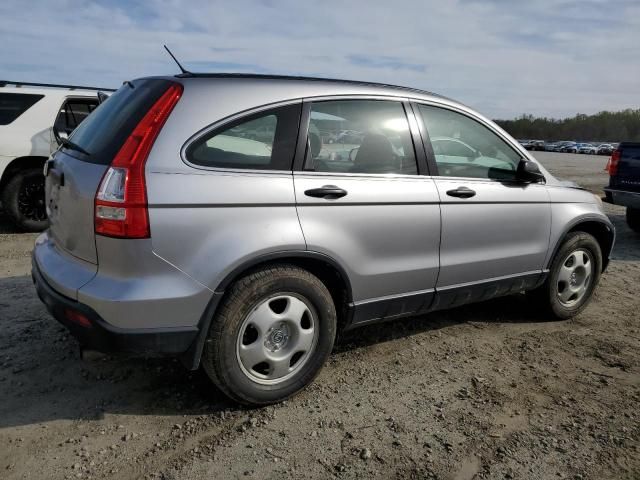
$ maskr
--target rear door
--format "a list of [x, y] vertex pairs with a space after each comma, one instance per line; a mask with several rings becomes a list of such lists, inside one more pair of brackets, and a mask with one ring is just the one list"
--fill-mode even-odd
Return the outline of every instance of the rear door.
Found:
[[167, 88], [170, 82], [158, 79], [144, 79], [125, 84], [81, 123], [69, 138], [71, 145], [59, 148], [52, 156], [45, 167], [46, 179], [46, 207], [50, 222], [50, 234], [58, 247], [75, 256], [92, 263], [97, 263], [94, 228], [94, 198], [101, 179], [116, 154], [135, 126], [154, 103]]
[[303, 112], [302, 140], [304, 164], [293, 174], [298, 214], [308, 249], [326, 254], [342, 265], [351, 280], [355, 311], [354, 323], [394, 317], [428, 309], [431, 302], [438, 272], [438, 252], [440, 237], [440, 212], [435, 182], [428, 176], [420, 175], [417, 159], [425, 170], [424, 151], [413, 149], [412, 134], [418, 135], [414, 117], [406, 115], [410, 107], [401, 101], [385, 99], [329, 99], [306, 102]]
[[[292, 172], [292, 164], [296, 145], [302, 102], [298, 100], [279, 105], [264, 106], [251, 112], [243, 112], [213, 124], [197, 134], [183, 151], [183, 159], [188, 167], [177, 169], [174, 165], [175, 135], [160, 136], [157, 145], [159, 154], [150, 158], [147, 182], [150, 205], [149, 214], [154, 252], [210, 288], [216, 289], [228, 274], [260, 256], [304, 250], [305, 245], [296, 210]], [[186, 115], [195, 115], [189, 101], [201, 101], [201, 97], [185, 95], [182, 110], [171, 122], [182, 122]], [[211, 102], [215, 103], [219, 94], [214, 92]]]
[[544, 184], [527, 184], [516, 181], [516, 167], [522, 156], [489, 126], [463, 112], [436, 106], [421, 104], [414, 106], [422, 124], [428, 155], [437, 174], [434, 178], [441, 199], [442, 231], [440, 254], [440, 272], [437, 284], [439, 307], [447, 307], [500, 294], [511, 289], [518, 290], [538, 280], [544, 265], [549, 243], [551, 212], [548, 193]]

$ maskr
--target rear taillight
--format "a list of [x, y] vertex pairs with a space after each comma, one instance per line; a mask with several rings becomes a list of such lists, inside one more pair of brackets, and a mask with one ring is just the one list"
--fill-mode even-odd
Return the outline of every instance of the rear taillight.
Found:
[[618, 171], [619, 162], [620, 160], [621, 154], [620, 150], [615, 150], [612, 154], [612, 155], [607, 165], [607, 170], [610, 176], [616, 176]]
[[146, 161], [154, 142], [172, 110], [182, 95], [183, 85], [173, 83], [154, 104], [134, 129], [118, 152], [102, 179], [95, 198], [95, 234], [121, 238], [148, 238], [150, 233], [144, 169]]

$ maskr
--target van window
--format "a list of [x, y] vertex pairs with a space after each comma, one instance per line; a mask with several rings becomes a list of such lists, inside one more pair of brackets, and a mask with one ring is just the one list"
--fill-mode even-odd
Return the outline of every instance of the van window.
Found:
[[11, 123], [41, 99], [45, 96], [43, 95], [16, 93], [0, 93], [0, 125], [7, 125]]
[[57, 116], [54, 126], [59, 132], [63, 132], [69, 134], [94, 110], [96, 109], [99, 103], [97, 97], [94, 99], [70, 99], [65, 102]]
[[291, 170], [298, 132], [298, 127], [301, 109], [301, 104], [295, 104], [276, 108], [258, 113], [233, 122], [202, 136], [187, 148], [186, 159], [193, 164], [209, 167], [241, 169], [270, 170]]

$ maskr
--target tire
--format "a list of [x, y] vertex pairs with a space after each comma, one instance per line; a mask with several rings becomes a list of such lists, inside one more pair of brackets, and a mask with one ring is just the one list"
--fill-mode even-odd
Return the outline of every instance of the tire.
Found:
[[280, 402], [294, 395], [310, 384], [320, 371], [332, 350], [336, 334], [337, 323], [336, 310], [331, 296], [325, 285], [316, 277], [307, 271], [291, 265], [278, 265], [258, 270], [246, 275], [231, 286], [212, 322], [203, 354], [202, 363], [205, 371], [216, 386], [230, 398], [245, 405], [260, 406]]
[[[586, 308], [599, 281], [602, 269], [602, 252], [597, 240], [590, 234], [583, 232], [571, 232], [566, 237], [556, 254], [552, 262], [548, 277], [544, 284], [533, 292], [536, 300], [541, 302], [542, 307], [557, 319], [566, 319], [576, 316]], [[585, 290], [580, 294], [572, 292], [583, 284]], [[577, 274], [567, 277], [567, 272], [571, 270]], [[590, 265], [589, 272], [587, 275], [587, 261]], [[584, 270], [581, 270], [580, 261], [584, 264]], [[573, 261], [569, 260], [574, 254]], [[563, 278], [568, 278], [565, 282]]]
[[42, 231], [47, 228], [48, 222], [46, 214], [44, 194], [44, 178], [42, 169], [36, 168], [32, 168], [15, 173], [9, 180], [2, 192], [2, 205], [4, 210], [14, 224], [21, 230], [27, 232], [37, 232]]
[[629, 227], [635, 232], [640, 233], [640, 209], [635, 208], [627, 207], [626, 212], [626, 220]]

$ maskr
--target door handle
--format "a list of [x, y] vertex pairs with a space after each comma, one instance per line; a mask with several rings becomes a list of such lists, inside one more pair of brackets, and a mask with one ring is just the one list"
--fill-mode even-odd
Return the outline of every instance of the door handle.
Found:
[[463, 198], [470, 198], [476, 195], [475, 191], [467, 187], [461, 186], [463, 187], [458, 187], [457, 189], [453, 189], [446, 192], [448, 196]]
[[319, 188], [309, 189], [304, 192], [306, 196], [320, 198], [331, 199], [335, 199], [343, 197], [347, 195], [347, 191], [338, 187], [334, 185], [326, 185]]

